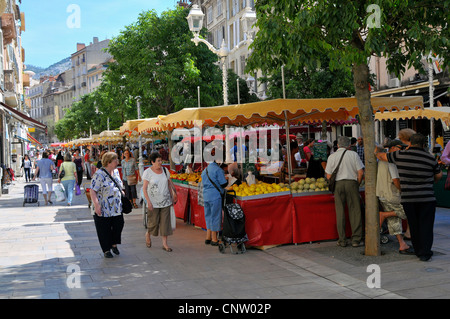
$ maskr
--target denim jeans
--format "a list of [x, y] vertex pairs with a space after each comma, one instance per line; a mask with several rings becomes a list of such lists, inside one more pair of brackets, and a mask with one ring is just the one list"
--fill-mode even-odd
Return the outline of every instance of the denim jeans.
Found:
[[64, 188], [65, 195], [69, 204], [71, 204], [73, 196], [74, 189], [75, 183], [75, 179], [71, 179], [73, 180], [65, 180], [60, 182], [63, 184]]

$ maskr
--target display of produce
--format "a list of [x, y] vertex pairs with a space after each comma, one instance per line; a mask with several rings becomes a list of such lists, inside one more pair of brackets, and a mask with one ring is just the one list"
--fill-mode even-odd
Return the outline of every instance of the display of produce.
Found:
[[200, 181], [201, 183], [201, 172], [189, 173], [191, 174], [185, 173], [180, 174], [172, 173], [172, 171], [170, 175], [171, 179], [178, 181], [186, 182], [190, 184], [198, 184]]
[[234, 185], [230, 188], [235, 191], [237, 196], [243, 197], [248, 196], [258, 195], [288, 191], [290, 190], [282, 183], [278, 184], [274, 183], [271, 184], [262, 182], [263, 181], [257, 181], [255, 184], [249, 185], [245, 182], [244, 182], [239, 185]]
[[319, 191], [329, 191], [327, 179], [323, 178], [317, 178], [319, 179], [311, 178], [306, 178], [304, 179], [300, 179], [299, 181], [293, 182], [289, 185], [291, 187], [289, 187], [292, 193], [312, 192]]

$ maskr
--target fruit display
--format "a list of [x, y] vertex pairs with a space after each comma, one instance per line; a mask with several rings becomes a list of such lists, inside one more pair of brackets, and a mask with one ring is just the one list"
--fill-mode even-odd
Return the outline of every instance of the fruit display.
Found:
[[201, 172], [197, 172], [189, 174], [185, 173], [180, 174], [172, 173], [170, 174], [170, 178], [176, 181], [186, 182], [192, 184], [196, 184], [200, 182], [201, 180]]
[[278, 184], [274, 183], [271, 184], [262, 182], [263, 181], [257, 181], [255, 184], [249, 185], [245, 182], [244, 182], [239, 185], [234, 185], [230, 188], [235, 191], [237, 196], [243, 197], [257, 195], [289, 191], [289, 189], [286, 185], [282, 183]]
[[317, 178], [319, 179], [311, 178], [306, 178], [304, 179], [300, 179], [299, 181], [293, 182], [290, 185], [290, 189], [292, 193], [314, 192], [317, 191], [328, 191], [328, 183], [325, 178]]

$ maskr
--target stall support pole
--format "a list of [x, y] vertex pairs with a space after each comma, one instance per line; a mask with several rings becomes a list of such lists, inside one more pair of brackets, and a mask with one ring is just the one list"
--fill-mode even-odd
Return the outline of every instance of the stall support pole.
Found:
[[[434, 97], [433, 76], [433, 67], [431, 62], [428, 63], [429, 93], [429, 97], [430, 109], [433, 109], [434, 105]], [[429, 148], [430, 146], [430, 151], [432, 154], [435, 144], [435, 139], [434, 124], [434, 120], [432, 117], [430, 120], [430, 143]]]
[[[291, 158], [290, 141], [289, 137], [290, 133], [289, 124], [287, 116], [287, 112], [285, 109], [284, 113], [285, 117], [285, 132], [286, 136], [287, 152], [288, 172], [288, 176], [289, 184], [291, 184], [291, 175], [292, 175]], [[284, 101], [286, 99], [285, 86], [284, 70], [284, 66], [281, 67], [282, 75], [282, 79], [283, 97]]]

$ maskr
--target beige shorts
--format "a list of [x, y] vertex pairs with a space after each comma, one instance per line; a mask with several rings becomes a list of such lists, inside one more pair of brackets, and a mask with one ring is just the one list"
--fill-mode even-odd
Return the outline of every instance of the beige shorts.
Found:
[[402, 234], [403, 227], [402, 226], [402, 220], [407, 219], [405, 212], [401, 203], [394, 203], [384, 200], [379, 199], [382, 205], [383, 211], [390, 212], [388, 211], [393, 211], [398, 216], [394, 217], [388, 217], [387, 220], [387, 224], [390, 236], [391, 235], [397, 235]]
[[150, 211], [148, 211], [147, 220], [147, 231], [150, 235], [155, 236], [168, 236], [173, 234], [171, 223], [170, 214], [170, 206], [162, 208], [154, 208]]

